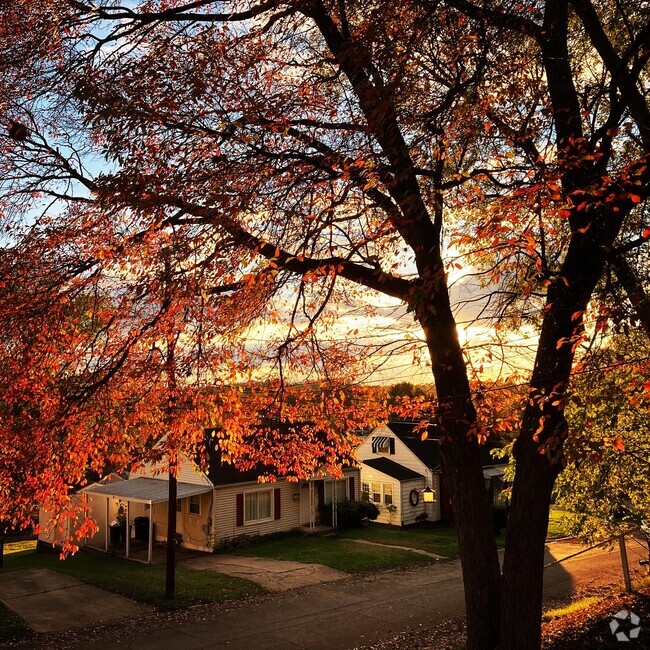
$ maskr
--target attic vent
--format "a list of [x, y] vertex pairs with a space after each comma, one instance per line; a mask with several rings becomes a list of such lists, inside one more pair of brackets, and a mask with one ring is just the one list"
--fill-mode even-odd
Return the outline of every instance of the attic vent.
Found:
[[395, 447], [394, 438], [386, 436], [377, 436], [372, 438], [371, 444], [373, 453], [380, 453], [395, 454]]

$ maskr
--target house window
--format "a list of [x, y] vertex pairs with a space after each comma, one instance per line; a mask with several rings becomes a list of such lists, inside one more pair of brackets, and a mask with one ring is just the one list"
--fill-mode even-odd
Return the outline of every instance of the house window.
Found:
[[200, 495], [189, 496], [189, 506], [188, 510], [189, 514], [194, 515], [200, 515]]
[[176, 502], [176, 511], [178, 512], [182, 512], [182, 501], [181, 499], [177, 499]]
[[381, 503], [382, 500], [381, 495], [381, 483], [372, 483], [371, 488], [371, 500], [375, 503]]
[[255, 521], [266, 520], [272, 518], [272, 490], [266, 491], [252, 492], [244, 494], [244, 521], [247, 523]]
[[362, 483], [361, 490], [361, 500], [364, 501], [369, 501], [370, 499], [371, 487], [370, 483]]
[[392, 484], [383, 484], [384, 506], [388, 506], [393, 504]]
[[369, 499], [376, 504], [386, 506], [393, 505], [393, 484], [371, 483], [373, 484], [363, 484], [369, 488]]

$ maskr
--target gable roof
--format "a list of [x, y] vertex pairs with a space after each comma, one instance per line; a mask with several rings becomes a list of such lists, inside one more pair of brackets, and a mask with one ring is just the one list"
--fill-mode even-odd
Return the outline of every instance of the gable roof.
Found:
[[207, 438], [205, 448], [207, 456], [207, 468], [205, 473], [214, 486], [242, 483], [247, 482], [257, 482], [259, 477], [263, 475], [272, 473], [271, 468], [259, 463], [250, 469], [242, 470], [225, 460], [221, 451], [216, 444], [216, 440], [211, 438]]
[[[435, 425], [428, 425], [427, 430], [428, 436], [422, 441], [421, 432], [416, 430], [419, 423], [410, 421], [388, 421], [387, 426], [422, 463], [429, 469], [439, 469], [441, 465], [440, 454], [440, 438], [443, 432]], [[501, 447], [496, 440], [488, 440], [486, 444], [478, 446], [482, 466], [486, 467], [507, 464], [507, 459], [495, 459], [491, 454], [492, 450]]]
[[387, 458], [375, 458], [362, 461], [364, 465], [372, 468], [400, 481], [410, 480], [420, 478], [424, 478], [424, 476], [406, 467]]
[[399, 421], [391, 422], [386, 423], [388, 427], [405, 446], [429, 469], [436, 469], [440, 467], [440, 445], [439, 443], [440, 431], [435, 425], [428, 425], [427, 430], [428, 435], [423, 441], [421, 431], [415, 431], [418, 423], [414, 422]]

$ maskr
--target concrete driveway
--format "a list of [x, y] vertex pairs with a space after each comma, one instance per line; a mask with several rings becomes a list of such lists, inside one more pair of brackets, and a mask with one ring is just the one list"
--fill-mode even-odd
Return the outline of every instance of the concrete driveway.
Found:
[[61, 632], [77, 627], [106, 623], [143, 614], [153, 610], [145, 605], [139, 604], [123, 596], [105, 591], [99, 588], [82, 582], [70, 576], [54, 571], [41, 568], [0, 573], [0, 600], [8, 607], [22, 617], [35, 632]]
[[208, 570], [250, 580], [258, 583], [268, 590], [278, 592], [285, 591], [295, 588], [339, 580], [348, 577], [347, 573], [322, 565], [249, 556], [242, 556], [223, 554], [203, 556], [182, 561], [183, 566], [198, 570]]

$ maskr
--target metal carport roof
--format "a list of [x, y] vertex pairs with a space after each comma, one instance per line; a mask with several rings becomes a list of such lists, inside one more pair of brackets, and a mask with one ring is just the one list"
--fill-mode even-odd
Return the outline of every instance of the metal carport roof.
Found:
[[[87, 487], [83, 491], [90, 494], [116, 498], [135, 502], [151, 504], [164, 502], [168, 500], [168, 480], [139, 477], [135, 479], [120, 481], [103, 485], [94, 485]], [[211, 492], [213, 488], [208, 485], [200, 485], [188, 483], [177, 482], [177, 498], [180, 499]]]

